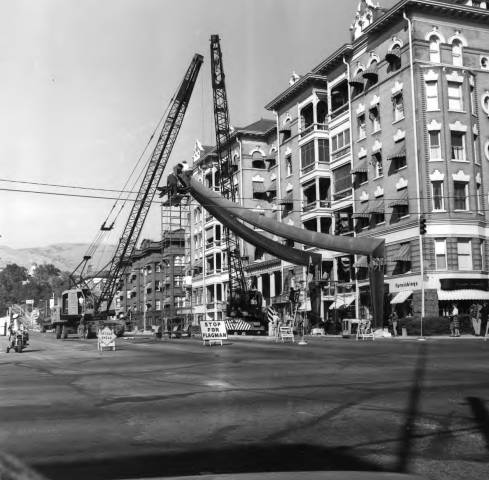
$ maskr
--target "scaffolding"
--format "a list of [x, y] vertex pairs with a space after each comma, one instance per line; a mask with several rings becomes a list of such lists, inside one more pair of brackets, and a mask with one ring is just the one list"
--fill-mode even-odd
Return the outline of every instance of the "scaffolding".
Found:
[[162, 265], [162, 313], [163, 331], [168, 332], [170, 335], [188, 331], [192, 323], [193, 314], [192, 291], [191, 277], [192, 273], [191, 228], [191, 196], [184, 190], [179, 188], [173, 191], [162, 192], [161, 215]]

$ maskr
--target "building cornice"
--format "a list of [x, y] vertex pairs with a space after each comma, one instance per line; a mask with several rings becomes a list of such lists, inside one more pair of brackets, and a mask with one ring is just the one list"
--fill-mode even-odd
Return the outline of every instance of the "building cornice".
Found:
[[289, 87], [288, 89], [283, 92], [265, 106], [266, 110], [276, 110], [282, 105], [302, 91], [307, 88], [311, 86], [317, 86], [327, 88], [327, 77], [323, 75], [316, 73], [312, 72], [303, 76]]

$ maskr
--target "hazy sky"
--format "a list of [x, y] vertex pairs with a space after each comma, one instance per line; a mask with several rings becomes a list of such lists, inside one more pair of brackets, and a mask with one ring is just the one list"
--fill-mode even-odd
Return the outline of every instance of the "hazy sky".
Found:
[[[66, 189], [10, 182], [21, 181], [116, 189], [122, 188], [195, 53], [203, 53], [205, 60], [180, 135], [172, 155], [172, 161], [191, 157], [196, 137], [206, 144], [213, 144], [212, 97], [209, 68], [209, 38], [214, 32], [220, 35], [230, 108], [231, 124], [241, 127], [263, 117], [273, 118], [263, 106], [287, 87], [292, 70], [303, 75], [350, 38], [349, 29], [359, 0], [0, 0], [0, 103], [1, 107], [0, 124], [0, 244], [16, 248], [63, 242], [89, 242], [93, 240], [114, 201], [4, 191], [14, 189], [101, 195], [103, 192]], [[154, 206], [144, 230], [143, 236], [156, 239], [160, 233], [159, 206]], [[382, 6], [391, 7], [395, 0], [380, 0]], [[106, 241], [116, 244], [118, 230]], [[121, 229], [127, 217], [126, 212], [118, 222]]]

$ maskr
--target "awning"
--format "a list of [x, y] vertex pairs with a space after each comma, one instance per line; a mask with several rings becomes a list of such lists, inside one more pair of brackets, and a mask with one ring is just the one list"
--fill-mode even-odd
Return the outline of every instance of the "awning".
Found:
[[373, 66], [365, 70], [362, 74], [364, 78], [375, 81], [378, 79], [378, 75], [377, 66]]
[[361, 72], [361, 73], [352, 78], [349, 82], [349, 85], [355, 87], [362, 87], [362, 89], [364, 85], [364, 81], [362, 73], [364, 72]]
[[408, 243], [402, 245], [396, 254], [392, 256], [391, 260], [395, 261], [406, 262], [411, 262], [411, 259], [410, 244]]
[[387, 157], [388, 160], [392, 160], [400, 158], [406, 158], [406, 148], [404, 140], [401, 145], [399, 147], [397, 151], [393, 154]]
[[266, 192], [276, 192], [277, 190], [276, 182], [275, 181], [271, 181], [271, 182], [266, 189]]
[[391, 300], [390, 304], [399, 304], [403, 303], [411, 296], [413, 292], [410, 290], [404, 290], [406, 291], [401, 291], [397, 293], [395, 297]]
[[278, 202], [278, 204], [282, 205], [289, 204], [293, 204], [293, 199], [292, 192], [288, 192], [285, 197]]
[[367, 161], [366, 159], [361, 160], [356, 166], [352, 168], [350, 173], [352, 174], [361, 173], [366, 173], [368, 172], [368, 168]]
[[363, 209], [358, 212], [355, 212], [352, 216], [353, 219], [360, 218], [369, 218], [370, 216], [370, 214], [368, 212], [368, 204], [364, 206]]
[[480, 290], [470, 289], [462, 289], [460, 290], [438, 290], [438, 300], [441, 301], [467, 300], [489, 300], [489, 292]]
[[402, 191], [399, 197], [390, 203], [389, 202], [389, 207], [404, 206], [408, 206], [409, 204], [408, 192], [407, 188], [403, 190]]
[[355, 300], [355, 295], [346, 295], [344, 296], [338, 296], [334, 302], [330, 305], [329, 310], [338, 309], [343, 307], [347, 307], [352, 304]]
[[385, 211], [384, 201], [383, 200], [379, 200], [379, 201], [372, 205], [368, 208], [368, 213], [371, 214], [383, 214]]
[[358, 258], [354, 265], [355, 268], [368, 268], [368, 260], [367, 256], [361, 255], [363, 256], [358, 256]]
[[290, 132], [291, 132], [291, 128], [289, 124], [290, 123], [288, 123], [284, 125], [279, 129], [279, 133]]
[[252, 189], [253, 193], [265, 193], [265, 186], [263, 182], [253, 181], [252, 184]]
[[388, 61], [386, 62], [392, 63], [400, 60], [401, 57], [399, 48], [389, 49], [388, 51], [385, 57], [385, 59]]

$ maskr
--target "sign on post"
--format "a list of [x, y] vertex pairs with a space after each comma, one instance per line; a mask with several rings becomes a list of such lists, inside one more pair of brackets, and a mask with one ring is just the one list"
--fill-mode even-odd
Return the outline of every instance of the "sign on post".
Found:
[[226, 326], [224, 321], [201, 321], [200, 324], [203, 343], [205, 345], [207, 340], [210, 346], [213, 343], [220, 343], [222, 347], [222, 341], [228, 339], [227, 333]]
[[104, 348], [110, 348], [115, 351], [115, 342], [116, 336], [113, 332], [108, 326], [98, 331], [97, 339], [99, 340], [97, 341], [98, 350], [103, 351]]

